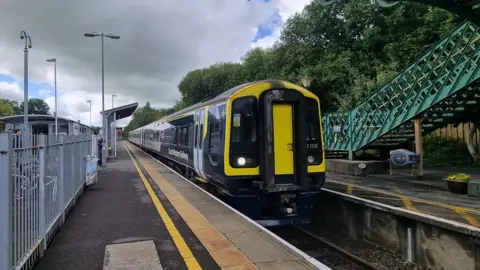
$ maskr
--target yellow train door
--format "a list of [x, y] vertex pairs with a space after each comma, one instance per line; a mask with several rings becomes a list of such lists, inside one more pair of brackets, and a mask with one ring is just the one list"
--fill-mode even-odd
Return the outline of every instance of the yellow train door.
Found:
[[295, 173], [294, 172], [293, 138], [293, 106], [290, 104], [273, 104], [273, 108], [274, 150], [275, 175], [287, 175]]

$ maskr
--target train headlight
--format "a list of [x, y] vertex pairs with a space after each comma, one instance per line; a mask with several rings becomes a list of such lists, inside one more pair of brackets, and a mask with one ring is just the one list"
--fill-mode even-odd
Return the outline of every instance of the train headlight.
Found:
[[308, 162], [309, 163], [313, 163], [315, 160], [313, 156], [308, 156], [307, 160]]
[[237, 160], [237, 164], [241, 166], [244, 166], [246, 163], [246, 159], [243, 157], [239, 157]]

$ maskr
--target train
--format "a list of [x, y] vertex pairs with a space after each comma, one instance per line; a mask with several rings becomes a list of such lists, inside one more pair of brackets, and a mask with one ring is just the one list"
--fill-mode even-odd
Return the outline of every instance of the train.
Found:
[[320, 100], [316, 95], [301, 86], [282, 80], [265, 80], [246, 83], [216, 94], [200, 102], [129, 132], [128, 141], [163, 160], [187, 178], [199, 184], [206, 185], [231, 206], [263, 226], [297, 225], [310, 223], [321, 189], [325, 182], [325, 159], [323, 134], [321, 120]]

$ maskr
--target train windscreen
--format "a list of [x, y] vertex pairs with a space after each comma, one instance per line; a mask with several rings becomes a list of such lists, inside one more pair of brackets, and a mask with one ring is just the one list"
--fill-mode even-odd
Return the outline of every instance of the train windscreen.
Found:
[[258, 163], [257, 121], [258, 117], [257, 108], [257, 102], [255, 97], [246, 97], [234, 100], [232, 106], [231, 132], [230, 143], [230, 162], [232, 167], [241, 168], [256, 167]]
[[320, 125], [320, 119], [319, 115], [318, 104], [316, 100], [311, 98], [307, 98], [306, 101], [307, 105], [306, 120], [306, 130], [308, 155], [310, 156], [308, 161], [309, 165], [317, 165], [321, 163], [323, 158], [322, 153], [322, 145]]

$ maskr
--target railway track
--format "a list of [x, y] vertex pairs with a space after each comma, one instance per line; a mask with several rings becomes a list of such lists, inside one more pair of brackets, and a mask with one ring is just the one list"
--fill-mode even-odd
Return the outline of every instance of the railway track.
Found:
[[[385, 267], [374, 265], [364, 260], [328, 241], [302, 228], [295, 226], [286, 226], [282, 227], [276, 227], [266, 228], [304, 252], [326, 265], [335, 270], [342, 270], [346, 269], [353, 270], [361, 269], [372, 270], [385, 270]], [[202, 183], [194, 183], [203, 189], [218, 198], [221, 199], [218, 195]], [[177, 169], [169, 165], [169, 162], [165, 162], [156, 155], [151, 153], [147, 153], [175, 171]], [[191, 179], [184, 178], [191, 182], [193, 180]]]
[[384, 270], [387, 268], [372, 264], [360, 258], [323, 238], [316, 235], [300, 227], [293, 226], [291, 227], [273, 227], [268, 229], [296, 247], [334, 270], [358, 269], [377, 270]]

